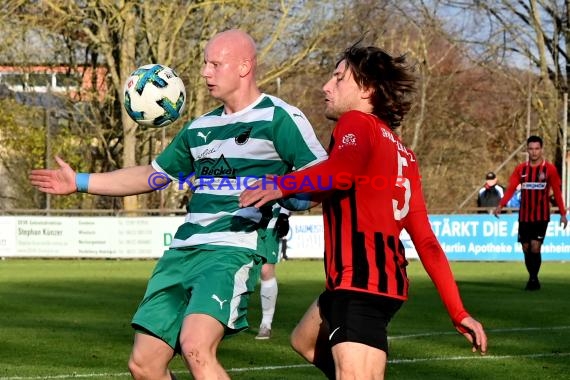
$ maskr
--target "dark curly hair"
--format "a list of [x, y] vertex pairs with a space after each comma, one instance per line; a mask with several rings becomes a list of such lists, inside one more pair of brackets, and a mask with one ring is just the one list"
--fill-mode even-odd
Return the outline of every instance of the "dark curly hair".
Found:
[[542, 138], [536, 135], [530, 135], [527, 140], [527, 144], [535, 142], [540, 144], [540, 148], [541, 147], [543, 146], [543, 142]]
[[412, 73], [414, 68], [407, 63], [405, 55], [393, 57], [382, 49], [372, 46], [365, 47], [359, 46], [360, 41], [344, 51], [336, 66], [343, 60], [350, 69], [356, 82], [361, 88], [372, 89], [373, 93], [371, 101], [374, 114], [389, 124], [390, 128], [394, 129], [398, 127], [404, 117], [411, 107], [411, 99], [414, 92], [416, 78]]

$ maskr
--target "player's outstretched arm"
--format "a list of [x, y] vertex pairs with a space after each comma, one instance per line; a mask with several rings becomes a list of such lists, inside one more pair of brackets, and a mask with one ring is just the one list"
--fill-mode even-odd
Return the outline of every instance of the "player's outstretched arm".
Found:
[[432, 280], [451, 318], [456, 329], [468, 339], [472, 343], [473, 351], [479, 350], [481, 354], [485, 354], [487, 349], [487, 337], [481, 324], [470, 316], [463, 306], [459, 291], [446, 256], [442, 248], [434, 234], [428, 219], [426, 210], [423, 208], [413, 214], [405, 219], [405, 227], [410, 235], [418, 253], [420, 260], [426, 271]]
[[465, 336], [468, 341], [472, 344], [472, 348], [473, 352], [479, 351], [482, 355], [486, 354], [487, 348], [487, 339], [486, 334], [482, 325], [478, 321], [471, 317], [466, 317], [461, 320], [461, 325], [455, 327], [461, 334]]
[[76, 178], [76, 172], [64, 161], [60, 157], [56, 156], [55, 159], [59, 167], [58, 169], [38, 169], [32, 170], [29, 176], [30, 183], [40, 191], [51, 194], [64, 195], [74, 193], [77, 189], [75, 180]]
[[59, 167], [58, 169], [40, 169], [32, 170], [29, 177], [31, 184], [43, 192], [60, 195], [66, 195], [78, 191], [92, 194], [112, 196], [125, 196], [145, 193], [166, 187], [171, 181], [165, 173], [156, 172], [152, 165], [135, 166], [116, 170], [104, 173], [77, 173], [64, 161], [58, 157], [54, 157]]

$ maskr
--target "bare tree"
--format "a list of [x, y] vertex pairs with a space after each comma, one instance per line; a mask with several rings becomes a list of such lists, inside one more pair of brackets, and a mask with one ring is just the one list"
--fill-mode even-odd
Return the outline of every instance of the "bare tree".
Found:
[[[72, 147], [85, 159], [76, 166], [83, 171], [97, 171], [148, 162], [160, 151], [181, 125], [181, 121], [165, 129], [142, 129], [125, 116], [121, 102], [123, 80], [136, 66], [154, 62], [170, 65], [181, 75], [187, 87], [187, 109], [184, 120], [198, 116], [217, 103], [207, 95], [200, 73], [204, 44], [216, 32], [233, 27], [243, 28], [253, 35], [259, 46], [259, 81], [263, 91], [274, 93], [300, 107], [314, 124], [322, 141], [327, 144], [332, 124], [324, 118], [321, 87], [328, 78], [342, 50], [361, 39], [363, 43], [378, 45], [393, 53], [407, 55], [417, 68], [418, 90], [416, 102], [399, 131], [404, 141], [414, 149], [420, 158], [428, 205], [434, 209], [460, 204], [481, 183], [485, 172], [496, 167], [520, 145], [529, 119], [535, 130], [550, 136], [560, 104], [554, 83], [565, 83], [563, 71], [557, 74], [552, 63], [563, 61], [561, 53], [557, 62], [549, 52], [549, 38], [536, 39], [537, 31], [551, 31], [553, 26], [543, 18], [528, 18], [529, 24], [520, 26], [516, 14], [498, 17], [491, 12], [491, 6], [508, 11], [507, 3], [525, 3], [505, 0], [497, 2], [462, 2], [463, 8], [458, 10], [459, 3], [446, 0], [421, 1], [405, 0], [322, 1], [294, 0], [277, 2], [266, 0], [143, 2], [131, 0], [84, 2], [45, 0], [37, 3], [9, 0], [0, 9], [0, 20], [9, 20], [11, 26], [0, 31], [7, 43], [0, 47], [0, 57], [8, 46], [18, 46], [23, 36], [38, 33], [49, 40], [44, 49], [52, 60], [80, 66], [105, 67], [103, 97], [91, 93], [92, 101], [81, 106], [70, 104], [69, 130], [82, 138]], [[172, 187], [167, 192], [133, 198], [125, 203], [125, 208], [166, 206], [175, 207], [182, 195]], [[528, 58], [505, 46], [536, 47], [541, 39], [545, 43], [541, 59], [540, 47], [528, 49], [538, 58], [531, 61], [537, 70], [528, 71]], [[498, 20], [509, 26], [520, 42], [505, 41], [506, 30]], [[120, 207], [120, 200], [99, 200], [96, 207]], [[534, 0], [525, 10], [541, 9], [544, 1]], [[22, 61], [31, 62], [34, 49], [29, 49]], [[16, 24], [27, 33], [10, 33]], [[82, 199], [84, 207], [92, 206]]]
[[[0, 9], [0, 19], [7, 19], [43, 34], [53, 36], [53, 40], [68, 48], [68, 57], [53, 53], [50, 57], [66, 58], [64, 63], [106, 67], [104, 97], [92, 96], [91, 108], [84, 108], [83, 126], [77, 127], [87, 136], [94, 136], [96, 157], [105, 163], [94, 169], [110, 169], [114, 167], [135, 165], [140, 162], [147, 162], [154, 150], [160, 149], [174, 130], [171, 126], [158, 144], [149, 143], [157, 138], [157, 131], [143, 130], [128, 117], [122, 106], [123, 97], [122, 88], [127, 77], [136, 67], [146, 63], [161, 63], [171, 66], [181, 75], [187, 86], [187, 117], [196, 117], [214, 102], [206, 96], [205, 88], [199, 74], [204, 46], [207, 40], [217, 32], [234, 27], [244, 28], [259, 41], [262, 66], [259, 81], [262, 86], [295, 69], [300, 62], [314, 51], [322, 39], [324, 29], [329, 18], [331, 6], [322, 1], [258, 1], [246, 0], [168, 1], [142, 2], [135, 0], [103, 0], [91, 2], [56, 0], [45, 0], [33, 3], [17, 0], [7, 0]], [[137, 197], [125, 197], [124, 208], [130, 210], [137, 208], [142, 200]]]
[[555, 161], [560, 168], [562, 160], [562, 146], [567, 143], [562, 141], [562, 133], [559, 114], [564, 93], [568, 92], [568, 76], [570, 72], [570, 65], [568, 61], [570, 30], [570, 1], [540, 0], [501, 0], [490, 2], [471, 0], [473, 1], [447, 1], [450, 7], [460, 8], [471, 17], [478, 20], [478, 32], [468, 36], [464, 34], [461, 40], [476, 47], [476, 51], [493, 59], [501, 58], [506, 65], [535, 68], [532, 72], [538, 79], [531, 81], [533, 111], [538, 114], [532, 126], [532, 131], [543, 135], [547, 141], [554, 140], [556, 148]]

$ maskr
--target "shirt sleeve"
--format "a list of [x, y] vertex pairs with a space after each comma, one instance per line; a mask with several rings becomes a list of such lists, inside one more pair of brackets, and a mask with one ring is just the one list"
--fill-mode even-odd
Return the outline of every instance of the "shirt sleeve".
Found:
[[306, 169], [294, 172], [277, 178], [277, 185], [282, 192], [284, 197], [299, 193], [311, 193], [334, 189], [345, 190], [351, 187], [355, 176], [359, 174], [361, 168], [365, 168], [372, 149], [371, 122], [365, 114], [351, 111], [341, 115], [333, 132], [331, 148], [328, 159]]
[[517, 187], [520, 183], [520, 173], [521, 167], [519, 164], [515, 169], [511, 175], [509, 179], [509, 183], [505, 192], [503, 196], [500, 201], [499, 205], [504, 208], [508, 202], [512, 197], [515, 192]]
[[188, 142], [186, 137], [189, 124], [185, 124], [168, 146], [156, 157], [152, 164], [155, 170], [166, 173], [172, 181], [183, 182], [194, 175], [194, 162]]
[[559, 176], [555, 166], [549, 163], [548, 168], [549, 172], [547, 176], [549, 184], [553, 190], [554, 198], [559, 209], [561, 215], [565, 215], [566, 211], [562, 194], [561, 189], [561, 180]]
[[327, 154], [317, 137], [312, 126], [304, 114], [297, 108], [287, 105], [287, 108], [276, 108], [277, 115], [275, 117], [277, 121], [273, 125], [273, 143], [276, 150], [282, 159], [289, 165], [290, 169], [302, 169], [324, 160], [327, 158]]
[[416, 164], [412, 184], [412, 195], [410, 199], [410, 211], [403, 221], [403, 226], [409, 234], [415, 247], [422, 264], [435, 286], [451, 319], [456, 326], [460, 326], [461, 320], [469, 316], [463, 305], [458, 288], [446, 256], [430, 225], [424, 199], [420, 180], [419, 171]]

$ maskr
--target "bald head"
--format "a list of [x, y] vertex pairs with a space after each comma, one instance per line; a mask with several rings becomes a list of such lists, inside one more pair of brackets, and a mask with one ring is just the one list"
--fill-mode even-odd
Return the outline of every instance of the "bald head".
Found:
[[206, 50], [211, 49], [224, 51], [238, 61], [250, 61], [255, 70], [256, 64], [256, 45], [252, 37], [243, 31], [238, 29], [231, 29], [217, 34], [210, 40], [206, 46]]
[[256, 46], [250, 35], [238, 29], [232, 29], [217, 34], [208, 42], [205, 48], [204, 63], [202, 74], [206, 81], [210, 94], [224, 103], [226, 112], [231, 113], [241, 109], [248, 105], [261, 95], [255, 80], [256, 68]]

